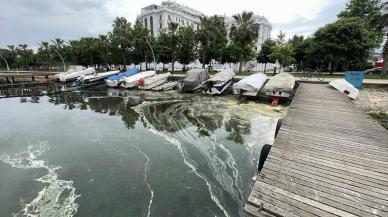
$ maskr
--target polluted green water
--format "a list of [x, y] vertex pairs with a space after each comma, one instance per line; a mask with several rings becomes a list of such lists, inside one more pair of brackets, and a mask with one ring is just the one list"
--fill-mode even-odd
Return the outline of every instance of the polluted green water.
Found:
[[253, 184], [259, 153], [263, 145], [272, 143], [277, 119], [285, 115], [286, 107], [273, 108], [268, 105], [252, 102], [239, 105], [233, 96], [210, 97], [199, 94], [181, 94], [174, 92], [147, 92], [100, 88], [88, 89], [84, 90], [50, 93], [37, 96], [26, 96], [0, 99], [0, 120], [2, 124], [0, 131], [0, 216], [88, 216], [92, 217], [121, 216], [149, 217], [171, 216], [245, 216], [243, 209]]

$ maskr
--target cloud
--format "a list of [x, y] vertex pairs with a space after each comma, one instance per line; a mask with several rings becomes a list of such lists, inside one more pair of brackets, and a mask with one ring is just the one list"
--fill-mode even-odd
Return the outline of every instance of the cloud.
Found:
[[[26, 43], [35, 48], [40, 41], [49, 41], [55, 38], [61, 38], [66, 40], [75, 39], [85, 36], [95, 36], [99, 34], [104, 34], [111, 30], [112, 22], [116, 16], [123, 16], [133, 23], [140, 12], [142, 7], [152, 4], [160, 4], [160, 0], [157, 1], [149, 0], [36, 0], [0, 0], [0, 47], [4, 47], [9, 44], [15, 44]], [[335, 20], [338, 12], [344, 7], [347, 0], [294, 0], [290, 1], [280, 0], [226, 0], [222, 1], [218, 0], [179, 0], [177, 2], [198, 10], [208, 15], [218, 14], [231, 16], [244, 10], [249, 10], [261, 15], [265, 15], [273, 25], [273, 38], [280, 29], [284, 31], [289, 35], [298, 34], [308, 35], [315, 31], [318, 27]]]

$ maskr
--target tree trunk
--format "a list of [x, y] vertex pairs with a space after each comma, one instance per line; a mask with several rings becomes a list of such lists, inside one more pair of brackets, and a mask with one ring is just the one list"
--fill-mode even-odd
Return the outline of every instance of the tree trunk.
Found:
[[239, 58], [239, 72], [241, 75], [242, 69], [243, 55], [243, 54], [241, 51]]
[[384, 62], [381, 73], [381, 77], [385, 77], [387, 75], [388, 61], [388, 36], [384, 46], [383, 55], [383, 60]]
[[162, 71], [166, 70], [165, 69], [165, 63], [163, 63], [162, 67]]
[[265, 63], [264, 68], [264, 72], [263, 72], [265, 75], [266, 67], [267, 63]]
[[206, 60], [206, 56], [205, 52], [202, 52], [202, 68], [205, 69], [205, 64], [206, 66], [205, 62]]
[[183, 64], [183, 70], [181, 71], [186, 71], [186, 64]]

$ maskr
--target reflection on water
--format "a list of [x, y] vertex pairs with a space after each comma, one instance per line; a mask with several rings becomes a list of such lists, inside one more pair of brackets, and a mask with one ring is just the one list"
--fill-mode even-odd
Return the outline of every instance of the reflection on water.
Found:
[[[0, 213], [37, 216], [41, 213], [57, 216], [245, 216], [243, 208], [253, 182], [258, 154], [263, 144], [272, 142], [276, 120], [286, 113], [282, 107], [275, 111], [270, 106], [251, 102], [240, 106], [232, 96], [214, 97], [192, 94], [179, 94], [175, 92], [151, 92], [98, 88], [90, 88], [82, 90], [61, 92], [57, 91], [30, 96], [25, 96], [0, 100], [0, 120], [11, 124], [0, 129], [0, 172], [9, 178], [0, 181], [0, 191], [4, 190], [4, 194], [0, 195]], [[32, 150], [45, 150], [38, 153]], [[33, 185], [38, 181], [42, 185]]]

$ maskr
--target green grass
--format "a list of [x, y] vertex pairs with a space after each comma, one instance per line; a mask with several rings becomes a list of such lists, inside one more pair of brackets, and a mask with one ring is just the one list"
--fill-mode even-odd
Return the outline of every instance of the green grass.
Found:
[[388, 130], [388, 113], [378, 112], [369, 112], [368, 114], [379, 122], [382, 126]]

